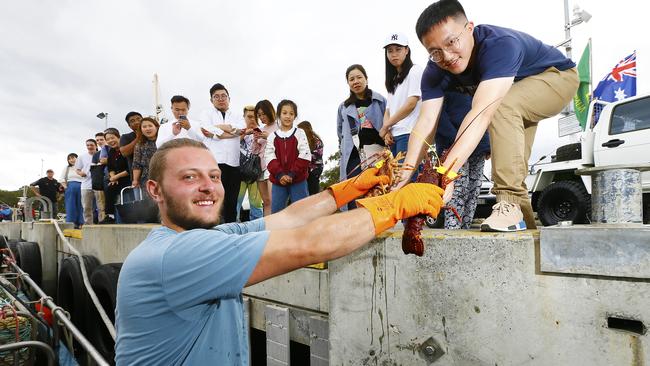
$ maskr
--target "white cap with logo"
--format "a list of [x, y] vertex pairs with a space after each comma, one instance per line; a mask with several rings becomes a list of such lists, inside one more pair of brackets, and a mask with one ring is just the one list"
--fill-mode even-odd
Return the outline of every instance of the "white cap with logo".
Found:
[[394, 44], [402, 46], [408, 46], [408, 40], [406, 36], [404, 34], [400, 33], [392, 33], [387, 36], [384, 43], [384, 48], [392, 44]]

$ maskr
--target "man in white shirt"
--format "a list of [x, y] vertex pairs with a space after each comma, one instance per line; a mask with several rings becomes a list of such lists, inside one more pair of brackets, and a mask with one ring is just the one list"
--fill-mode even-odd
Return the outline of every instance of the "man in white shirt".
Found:
[[190, 106], [190, 102], [188, 98], [180, 95], [176, 95], [171, 98], [171, 109], [173, 117], [168, 123], [160, 125], [156, 142], [156, 146], [159, 147], [166, 142], [178, 138], [193, 138], [188, 134], [188, 130], [194, 125], [198, 128], [199, 123], [195, 121], [190, 121], [188, 117]]
[[97, 142], [93, 139], [87, 139], [86, 142], [87, 153], [81, 153], [75, 163], [75, 170], [78, 175], [82, 177], [81, 188], [81, 193], [83, 212], [84, 224], [93, 224], [93, 204], [94, 194], [92, 188], [92, 184], [90, 168], [91, 168], [93, 156], [97, 150]]
[[200, 130], [194, 128], [188, 131], [191, 138], [201, 141], [209, 148], [218, 163], [221, 173], [221, 177], [225, 192], [223, 211], [224, 223], [237, 222], [237, 199], [241, 180], [239, 168], [239, 159], [240, 155], [239, 144], [239, 136], [245, 128], [245, 123], [240, 113], [231, 113], [230, 106], [230, 99], [228, 91], [222, 84], [216, 83], [210, 89], [210, 94], [213, 107], [202, 113]]

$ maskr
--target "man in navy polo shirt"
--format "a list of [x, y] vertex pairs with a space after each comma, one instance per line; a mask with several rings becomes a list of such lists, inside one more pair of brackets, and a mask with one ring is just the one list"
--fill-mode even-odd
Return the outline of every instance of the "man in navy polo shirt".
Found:
[[[456, 91], [473, 95], [472, 107], [464, 119], [441, 171], [451, 180], [472, 153], [488, 127], [491, 141], [493, 192], [498, 199], [492, 214], [480, 227], [485, 231], [514, 231], [536, 228], [533, 211], [524, 180], [538, 122], [557, 114], [569, 103], [576, 92], [579, 83], [574, 63], [556, 49], [523, 32], [491, 25], [476, 25], [468, 20], [461, 4], [455, 0], [439, 0], [424, 10], [416, 23], [416, 34], [431, 57], [422, 76], [422, 107], [411, 138], [405, 164], [416, 165], [423, 153], [424, 143], [421, 136], [430, 136], [435, 129], [443, 102], [445, 91]], [[449, 200], [453, 191], [453, 182], [446, 186], [445, 201]], [[403, 177], [402, 182], [407, 182], [407, 177]], [[404, 175], [411, 173], [406, 169]]]

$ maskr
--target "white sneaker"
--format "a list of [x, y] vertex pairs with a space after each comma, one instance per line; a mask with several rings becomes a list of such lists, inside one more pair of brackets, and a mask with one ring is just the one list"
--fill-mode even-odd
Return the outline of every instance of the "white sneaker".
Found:
[[509, 232], [522, 231], [527, 229], [520, 206], [516, 204], [503, 201], [497, 203], [492, 207], [493, 209], [492, 214], [486, 219], [485, 219], [481, 225], [481, 231], [488, 231]]

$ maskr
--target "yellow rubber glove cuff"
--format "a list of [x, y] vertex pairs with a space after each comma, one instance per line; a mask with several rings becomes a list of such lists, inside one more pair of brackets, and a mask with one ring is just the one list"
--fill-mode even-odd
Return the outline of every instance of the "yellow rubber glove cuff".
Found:
[[357, 206], [366, 208], [371, 215], [375, 229], [375, 234], [378, 234], [394, 226], [398, 220], [414, 216], [420, 214], [425, 214], [436, 218], [443, 203], [442, 197], [444, 190], [439, 187], [432, 184], [424, 183], [411, 183], [398, 190], [381, 196], [362, 199], [357, 201]]
[[392, 194], [387, 194], [382, 196], [368, 198], [357, 200], [357, 206], [366, 208], [370, 213], [372, 217], [376, 235], [384, 231], [393, 227], [399, 219], [395, 216], [396, 210], [392, 202], [394, 198]]

